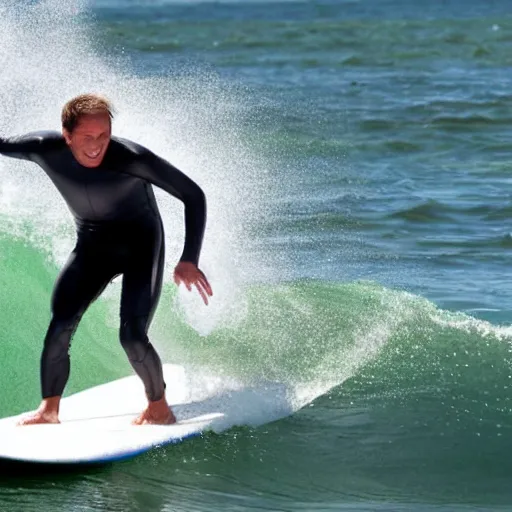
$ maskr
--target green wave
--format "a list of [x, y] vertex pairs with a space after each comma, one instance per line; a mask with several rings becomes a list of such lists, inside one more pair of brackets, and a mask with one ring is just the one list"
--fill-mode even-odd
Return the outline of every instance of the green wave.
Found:
[[[241, 294], [242, 298], [232, 312], [207, 335], [201, 335], [188, 324], [175, 303], [175, 287], [166, 285], [150, 334], [165, 361], [179, 364], [200, 365], [221, 374], [239, 378], [248, 383], [263, 380], [283, 382], [296, 390], [295, 402], [298, 408], [350, 379], [364, 379], [367, 395], [375, 390], [401, 393], [415, 386], [437, 393], [464, 380], [476, 395], [480, 392], [482, 379], [494, 380], [497, 367], [501, 372], [512, 365], [509, 345], [512, 340], [512, 330], [486, 323], [463, 314], [444, 311], [428, 300], [404, 291], [390, 289], [373, 282], [332, 283], [306, 280], [287, 283], [251, 285]], [[1, 396], [0, 409], [7, 414], [36, 405], [39, 395], [39, 357], [50, 312], [49, 308], [51, 291], [58, 269], [39, 251], [20, 240], [3, 237], [0, 241], [3, 263], [0, 273], [4, 291], [0, 305], [3, 327], [0, 354], [5, 370], [0, 375]], [[115, 292], [93, 304], [82, 320], [72, 343], [72, 374], [67, 393], [122, 376], [131, 372], [117, 337], [117, 296]], [[502, 384], [508, 384], [508, 375]]]

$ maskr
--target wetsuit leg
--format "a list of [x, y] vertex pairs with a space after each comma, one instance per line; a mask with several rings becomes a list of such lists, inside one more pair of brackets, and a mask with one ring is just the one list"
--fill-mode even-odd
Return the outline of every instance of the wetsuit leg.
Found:
[[155, 349], [148, 339], [147, 333], [160, 297], [162, 284], [164, 261], [164, 245], [163, 230], [160, 221], [136, 237], [137, 245], [133, 248], [124, 271], [121, 298], [121, 317], [120, 340], [123, 347], [133, 368], [143, 382], [148, 399], [153, 402], [160, 399], [166, 394], [161, 361]]
[[43, 398], [61, 396], [69, 377], [70, 367], [69, 351], [71, 339], [83, 314], [91, 302], [97, 298], [105, 288], [112, 276], [109, 267], [97, 258], [92, 257], [93, 251], [86, 251], [80, 250], [78, 243], [60, 274], [55, 284], [52, 299], [52, 317], [46, 335], [41, 360], [41, 385]]

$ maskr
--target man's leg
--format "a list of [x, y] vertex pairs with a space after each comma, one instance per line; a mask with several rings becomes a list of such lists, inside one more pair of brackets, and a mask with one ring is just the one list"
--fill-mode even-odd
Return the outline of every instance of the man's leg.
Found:
[[140, 240], [140, 246], [144, 250], [135, 252], [124, 272], [121, 302], [121, 314], [120, 341], [134, 370], [143, 382], [148, 400], [148, 408], [133, 422], [137, 424], [150, 423], [174, 423], [176, 420], [166, 401], [165, 394], [165, 385], [160, 357], [148, 338], [147, 333], [160, 297], [163, 275], [164, 253], [163, 233], [160, 229], [156, 229], [151, 233], [145, 233], [149, 240]]
[[44, 341], [44, 347], [41, 358], [41, 373], [42, 403], [35, 413], [21, 420], [19, 424], [52, 423], [57, 423], [60, 400], [70, 374], [70, 364], [69, 351], [71, 339], [83, 314], [91, 302], [99, 296], [109, 281], [110, 275], [99, 262], [89, 261], [75, 248], [61, 272], [55, 284], [52, 299], [52, 317]]

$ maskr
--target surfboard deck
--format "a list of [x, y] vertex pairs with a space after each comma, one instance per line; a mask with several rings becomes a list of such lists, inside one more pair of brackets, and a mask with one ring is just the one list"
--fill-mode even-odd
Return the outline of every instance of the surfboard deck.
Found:
[[[17, 426], [17, 422], [25, 413], [0, 419], [0, 460], [30, 463], [63, 464], [98, 464], [124, 460], [146, 452], [154, 448], [182, 441], [214, 428], [217, 423], [225, 414], [215, 409], [216, 401], [206, 401], [198, 406], [187, 407], [186, 396], [181, 385], [182, 397], [170, 396], [172, 392], [165, 392], [178, 421], [172, 425], [132, 425], [131, 421], [142, 411], [147, 404], [140, 379], [134, 375], [93, 387], [61, 399], [60, 424], [52, 424]], [[174, 365], [164, 365], [164, 376], [169, 390], [182, 369]]]

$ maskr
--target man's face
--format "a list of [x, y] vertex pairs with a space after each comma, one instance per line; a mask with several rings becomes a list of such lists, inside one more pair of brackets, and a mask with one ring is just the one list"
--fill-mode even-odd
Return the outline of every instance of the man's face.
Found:
[[93, 168], [99, 166], [103, 159], [109, 144], [111, 136], [111, 121], [108, 113], [101, 113], [86, 115], [80, 118], [77, 125], [71, 133], [64, 129], [63, 135], [74, 156], [79, 163], [86, 167]]

